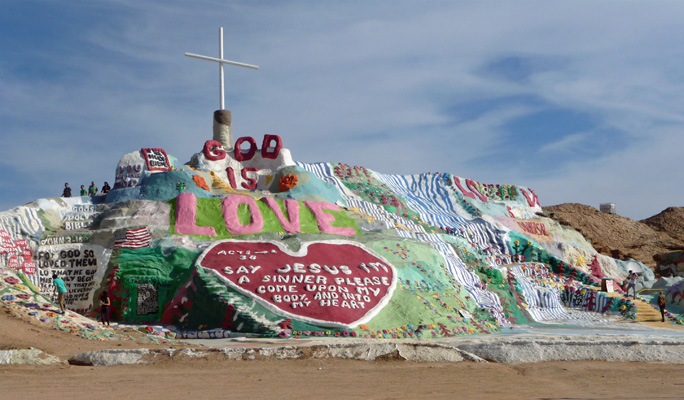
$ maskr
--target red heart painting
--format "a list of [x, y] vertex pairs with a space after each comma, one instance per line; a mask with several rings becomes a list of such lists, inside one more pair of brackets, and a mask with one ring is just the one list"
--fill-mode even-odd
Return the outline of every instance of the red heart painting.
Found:
[[212, 245], [199, 257], [197, 264], [217, 275], [231, 287], [255, 299], [274, 313], [318, 325], [336, 327], [354, 327], [371, 319], [387, 304], [396, 285], [396, 272], [393, 266], [381, 257], [358, 243], [346, 241], [332, 241], [304, 243], [298, 252], [292, 252], [279, 242], [264, 241], [254, 242], [227, 240]]

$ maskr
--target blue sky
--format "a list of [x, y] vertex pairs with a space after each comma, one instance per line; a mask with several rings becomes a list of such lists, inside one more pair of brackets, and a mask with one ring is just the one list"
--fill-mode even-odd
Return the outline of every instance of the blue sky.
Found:
[[635, 219], [647, 218], [670, 206], [683, 206], [681, 155], [684, 144], [684, 29], [684, 2], [590, 1], [451, 2], [447, 1], [156, 1], [129, 0], [84, 2], [3, 0], [0, 17], [0, 211], [43, 197], [59, 196], [65, 181], [75, 187], [112, 180], [119, 157], [143, 147], [161, 147], [185, 163], [211, 137], [212, 113], [219, 107], [217, 64], [184, 57], [184, 52], [218, 56], [218, 27], [224, 27], [225, 58], [260, 66], [259, 71], [226, 66], [226, 108], [232, 111], [234, 137], [279, 134], [296, 160], [338, 162], [363, 166], [384, 173], [447, 172], [486, 183], [515, 184], [534, 188], [543, 206], [575, 201], [597, 207], [604, 202], [615, 202], [619, 214]]

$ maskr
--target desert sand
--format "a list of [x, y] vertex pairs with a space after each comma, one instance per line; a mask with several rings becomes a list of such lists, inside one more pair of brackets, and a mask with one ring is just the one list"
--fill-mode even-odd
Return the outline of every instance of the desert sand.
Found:
[[[179, 398], [273, 398], [288, 399], [331, 398], [398, 399], [409, 398], [495, 398], [518, 399], [544, 398], [567, 399], [590, 398], [680, 398], [684, 379], [680, 364], [593, 361], [504, 364], [489, 362], [414, 362], [391, 359], [371, 361], [323, 359], [230, 361], [213, 355], [194, 359], [167, 360], [159, 359], [154, 364], [101, 367], [69, 365], [65, 363], [47, 366], [33, 365], [0, 365], [1, 399], [31, 399], [35, 398], [70, 399], [83, 397], [103, 399], [124, 398], [166, 399]], [[67, 333], [24, 321], [0, 312], [0, 350], [34, 347], [66, 359], [80, 352], [118, 348], [182, 348], [187, 346], [179, 343], [161, 344], [139, 341], [100, 341], [86, 340]]]
[[125, 398], [165, 399], [172, 398], [269, 398], [292, 399], [336, 398], [394, 399], [422, 398], [579, 399], [583, 398], [628, 399], [681, 399], [684, 378], [681, 374], [681, 365], [666, 364], [592, 362], [551, 362], [528, 364], [506, 364], [465, 362], [451, 363], [423, 363], [400, 361], [304, 360], [276, 361], [234, 361], [194, 360], [180, 363], [97, 367], [63, 365], [55, 366], [0, 366], [0, 379], [3, 389], [0, 395], [2, 399], [36, 398], [69, 399], [85, 397], [102, 399]]

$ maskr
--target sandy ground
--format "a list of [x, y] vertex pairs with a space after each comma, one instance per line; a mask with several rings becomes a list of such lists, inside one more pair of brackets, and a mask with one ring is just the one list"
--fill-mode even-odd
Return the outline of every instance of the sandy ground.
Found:
[[[42, 350], [48, 354], [66, 358], [85, 351], [128, 348], [168, 348], [169, 345], [156, 344], [148, 340], [140, 340], [144, 335], [132, 330], [121, 330], [122, 333], [130, 334], [133, 338], [139, 340], [123, 341], [99, 340], [87, 340], [66, 332], [56, 329], [49, 325], [40, 322], [32, 318], [26, 318], [22, 319], [12, 315], [6, 307], [0, 307], [0, 350], [26, 349], [32, 347]], [[175, 345], [176, 348], [187, 347]]]
[[[44, 366], [22, 365], [0, 365], [0, 399], [31, 399], [36, 398], [69, 399], [84, 397], [101, 399], [144, 398], [148, 399], [203, 398], [276, 398], [280, 399], [343, 398], [385, 399], [430, 398], [580, 399], [584, 398], [655, 399], [683, 398], [684, 377], [681, 373], [682, 365], [654, 363], [578, 362], [553, 362], [530, 364], [506, 364], [465, 362], [447, 363], [420, 363], [395, 360], [376, 361], [330, 360], [282, 360], [230, 361], [210, 356], [205, 358], [157, 362], [151, 365], [131, 365], [103, 367], [60, 365]], [[0, 350], [34, 347], [64, 358], [86, 351], [119, 348], [178, 348], [184, 345], [155, 344], [147, 341], [100, 341], [86, 340], [29, 320], [20, 320], [0, 311]]]
[[248, 361], [195, 360], [181, 363], [106, 367], [60, 366], [0, 366], [1, 399], [39, 398], [70, 399], [84, 397], [101, 399], [128, 398], [163, 399], [190, 398], [196, 399], [225, 398], [311, 399], [348, 398], [381, 399], [428, 398], [574, 399], [595, 398], [614, 399], [681, 399], [684, 380], [680, 365], [664, 364], [590, 362], [559, 362], [509, 365], [488, 363], [417, 363], [393, 360], [372, 362], [339, 360]]

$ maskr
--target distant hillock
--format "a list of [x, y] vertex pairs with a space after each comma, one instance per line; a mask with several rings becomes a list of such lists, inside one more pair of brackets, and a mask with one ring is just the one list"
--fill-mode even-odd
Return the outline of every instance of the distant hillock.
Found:
[[676, 240], [682, 242], [682, 247], [684, 250], [684, 207], [669, 207], [660, 213], [646, 219], [640, 221], [657, 231], [662, 232], [667, 234]]
[[620, 259], [635, 259], [653, 268], [656, 264], [653, 258], [656, 254], [672, 251], [684, 248], [684, 208], [670, 208], [655, 216], [642, 221], [635, 221], [619, 215], [604, 213], [590, 206], [574, 203], [567, 203], [558, 205], [544, 207], [544, 211], [563, 224], [571, 226], [585, 236], [592, 244], [595, 249], [602, 254]]

